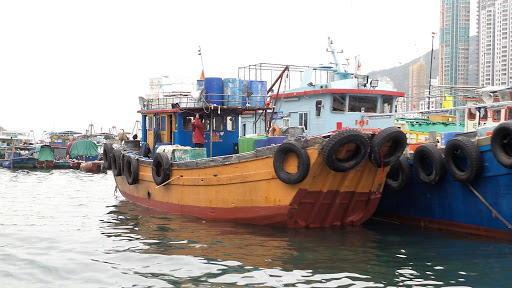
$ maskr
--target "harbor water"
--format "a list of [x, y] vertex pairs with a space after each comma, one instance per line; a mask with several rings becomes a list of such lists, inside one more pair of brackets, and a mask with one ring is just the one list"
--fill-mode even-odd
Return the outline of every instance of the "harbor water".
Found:
[[459, 234], [448, 234], [436, 231], [414, 229], [373, 219], [361, 227], [352, 227], [321, 229], [283, 229], [224, 222], [207, 221], [193, 217], [168, 214], [139, 206], [124, 199], [116, 190], [112, 174], [89, 174], [74, 170], [35, 171], [0, 169], [0, 287], [510, 287], [512, 283], [512, 250], [509, 242], [501, 242]]

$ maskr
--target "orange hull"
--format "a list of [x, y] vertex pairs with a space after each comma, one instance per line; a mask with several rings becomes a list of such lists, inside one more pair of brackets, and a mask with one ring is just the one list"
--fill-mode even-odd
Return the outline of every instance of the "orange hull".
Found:
[[308, 175], [302, 182], [295, 184], [286, 184], [279, 180], [273, 168], [273, 156], [257, 158], [236, 163], [216, 165], [202, 168], [179, 168], [173, 167], [169, 183], [159, 187], [153, 182], [151, 166], [139, 163], [138, 183], [129, 185], [124, 175], [115, 177], [117, 187], [127, 199], [145, 206], [172, 213], [196, 216], [204, 219], [223, 220], [263, 225], [293, 227], [323, 227], [361, 224], [373, 214], [379, 202], [386, 175], [389, 168], [376, 168], [367, 158], [359, 167], [347, 172], [335, 172], [328, 168], [323, 160], [320, 147], [314, 146], [306, 149], [310, 159], [310, 169]]

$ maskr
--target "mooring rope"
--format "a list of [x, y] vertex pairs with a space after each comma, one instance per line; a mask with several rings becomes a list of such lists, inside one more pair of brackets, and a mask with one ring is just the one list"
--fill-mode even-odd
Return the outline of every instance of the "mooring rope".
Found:
[[493, 215], [493, 216], [497, 216], [509, 229], [512, 229], [512, 225], [510, 224], [494, 209], [492, 207], [474, 188], [468, 183], [467, 184], [468, 186], [483, 203], [492, 211]]

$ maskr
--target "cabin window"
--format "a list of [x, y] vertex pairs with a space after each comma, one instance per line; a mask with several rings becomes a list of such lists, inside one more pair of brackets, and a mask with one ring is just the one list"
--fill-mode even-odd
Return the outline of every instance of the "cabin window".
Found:
[[217, 116], [213, 117], [213, 130], [218, 131], [223, 131], [224, 127], [224, 117], [222, 116]]
[[501, 112], [502, 110], [500, 109], [498, 110], [493, 110], [492, 113], [492, 118], [493, 122], [500, 122], [501, 120]]
[[227, 125], [226, 129], [229, 131], [235, 131], [236, 129], [236, 118], [233, 116], [227, 116], [226, 127]]
[[184, 116], [183, 119], [183, 130], [187, 131], [191, 131], [192, 129], [192, 123], [194, 119], [194, 117], [190, 116]]
[[148, 131], [152, 131], [153, 129], [153, 117], [147, 117], [147, 129]]
[[344, 94], [333, 94], [332, 97], [332, 106], [331, 111], [334, 112], [345, 112], [346, 110], [346, 95]]
[[470, 109], [468, 109], [468, 113], [467, 117], [469, 121], [475, 121], [476, 119], [476, 109], [472, 108]]
[[315, 115], [316, 117], [320, 117], [321, 116], [322, 106], [323, 108], [322, 100], [316, 100], [315, 107]]
[[355, 112], [374, 113], [378, 110], [377, 109], [378, 98], [373, 96], [362, 96], [350, 95], [349, 98], [349, 107], [348, 112]]
[[487, 121], [488, 115], [487, 109], [483, 108], [480, 108], [479, 112], [480, 116], [480, 121]]
[[166, 118], [168, 117], [164, 116], [161, 116], [161, 131], [166, 131]]
[[306, 112], [300, 112], [299, 115], [299, 126], [303, 126], [305, 131], [309, 130], [308, 129], [308, 113]]
[[506, 122], [508, 120], [512, 120], [512, 107], [507, 107], [505, 111], [505, 118]]
[[283, 118], [282, 123], [283, 123], [283, 127], [290, 127], [290, 118]]
[[392, 113], [393, 102], [394, 100], [394, 96], [384, 95], [382, 98], [382, 104], [381, 113]]
[[246, 123], [242, 124], [242, 135], [240, 136], [246, 136], [247, 131], [246, 128]]

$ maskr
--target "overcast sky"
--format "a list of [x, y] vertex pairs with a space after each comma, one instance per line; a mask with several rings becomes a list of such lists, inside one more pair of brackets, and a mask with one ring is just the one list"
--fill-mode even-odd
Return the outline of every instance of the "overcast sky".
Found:
[[[431, 33], [439, 30], [440, 0], [399, 0], [269, 1], [265, 0], [253, 1], [107, 1], [37, 1], [0, 1], [0, 94], [1, 100], [0, 125], [9, 130], [35, 131], [36, 140], [46, 131], [76, 130], [82, 132], [92, 123], [97, 132], [106, 132], [112, 126], [131, 132], [136, 120], [140, 120], [138, 97], [149, 92], [148, 79], [169, 74], [173, 78], [197, 79], [201, 73], [201, 62], [197, 54], [198, 46], [202, 47], [206, 77], [237, 77], [238, 67], [264, 62], [301, 65], [315, 65], [331, 62], [330, 55], [325, 52], [328, 36], [332, 39], [336, 48], [344, 51], [342, 59], [360, 55], [363, 73], [397, 66], [431, 50]], [[472, 15], [477, 10], [472, 6]], [[434, 46], [438, 47], [437, 36]], [[472, 21], [472, 35], [475, 28]]]

